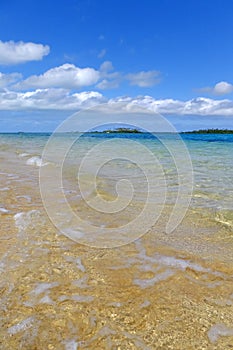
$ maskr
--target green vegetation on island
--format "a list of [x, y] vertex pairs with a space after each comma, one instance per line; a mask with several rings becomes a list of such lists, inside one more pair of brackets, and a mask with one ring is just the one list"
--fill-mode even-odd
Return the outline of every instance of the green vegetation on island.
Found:
[[109, 129], [101, 131], [94, 131], [94, 133], [141, 133], [143, 132], [139, 130], [134, 128], [135, 129], [120, 127], [119, 128], [113, 129]]
[[198, 130], [188, 131], [182, 132], [182, 134], [233, 134], [233, 130], [225, 129], [202, 129]]

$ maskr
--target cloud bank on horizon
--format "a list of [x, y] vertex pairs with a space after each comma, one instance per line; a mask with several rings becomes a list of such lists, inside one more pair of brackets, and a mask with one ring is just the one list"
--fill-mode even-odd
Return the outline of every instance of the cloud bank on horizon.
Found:
[[[161, 83], [162, 79], [161, 71], [153, 70], [134, 72], [125, 72], [116, 71], [113, 66], [111, 61], [104, 61], [97, 69], [93, 67], [79, 67], [74, 64], [68, 63], [53, 67], [40, 74], [35, 74], [24, 78], [22, 73], [18, 72], [0, 73], [0, 111], [41, 111], [45, 110], [64, 111], [75, 111], [102, 103], [113, 104], [119, 102], [124, 102], [129, 105], [137, 105], [160, 114], [182, 116], [218, 116], [233, 117], [233, 101], [229, 99], [217, 99], [206, 97], [197, 97], [186, 100], [180, 100], [171, 98], [157, 99], [147, 94], [134, 97], [130, 96], [117, 96], [109, 98], [103, 94], [102, 90], [120, 89], [121, 84], [126, 84], [144, 89]], [[10, 41], [6, 42], [0, 41], [0, 66], [17, 66], [24, 63], [41, 60], [50, 53], [50, 47], [47, 45], [21, 41], [19, 42]], [[222, 81], [211, 87], [200, 88], [198, 91], [206, 94], [223, 96], [233, 92], [233, 85], [225, 81]], [[101, 59], [105, 54], [105, 50], [97, 56]]]

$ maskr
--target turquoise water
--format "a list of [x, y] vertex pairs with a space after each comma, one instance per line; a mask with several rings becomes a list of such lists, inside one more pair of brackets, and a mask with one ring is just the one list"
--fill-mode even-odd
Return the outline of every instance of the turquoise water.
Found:
[[[187, 148], [191, 158], [193, 169], [194, 180], [193, 193], [191, 205], [201, 207], [206, 207], [216, 209], [233, 210], [233, 159], [232, 155], [233, 141], [233, 134], [182, 134], [181, 137]], [[163, 144], [164, 139], [169, 144], [170, 149], [176, 149], [177, 135], [169, 134], [159, 134], [160, 142], [155, 135], [149, 134], [118, 134], [88, 133], [79, 138], [77, 142], [73, 144], [66, 156], [64, 164], [68, 169], [78, 172], [77, 166], [86, 154], [95, 146], [107, 140], [117, 139], [116, 146], [112, 142], [110, 146], [119, 148], [123, 147], [124, 140], [131, 140], [142, 144], [155, 154], [164, 172], [168, 188], [168, 195], [177, 190], [177, 170], [170, 153]], [[41, 157], [45, 145], [49, 138], [50, 133], [21, 133], [19, 134], [0, 134], [0, 151], [13, 151], [19, 154], [27, 154], [24, 159], [30, 159], [30, 157]], [[111, 180], [125, 176], [136, 181], [136, 186], [140, 184], [143, 174], [133, 165], [119, 159], [107, 163], [99, 173], [100, 177], [107, 178]], [[58, 154], [59, 147], [62, 148], [69, 144], [71, 138], [74, 142], [77, 136], [76, 134], [65, 134], [57, 137], [57, 147], [54, 151], [54, 157]], [[182, 153], [178, 158], [182, 163]], [[95, 168], [95, 159], [93, 159], [93, 168]], [[144, 155], [138, 154], [138, 159]], [[49, 159], [52, 163], [54, 159]]]
[[[233, 135], [210, 135], [134, 134], [86, 134], [81, 137], [77, 134], [56, 135], [49, 153], [44, 151], [51, 134], [0, 134], [0, 221], [1, 225], [0, 256], [1, 287], [0, 324], [3, 348], [20, 349], [106, 349], [120, 348], [129, 349], [150, 349], [163, 348], [186, 349], [188, 341], [192, 349], [227, 349], [232, 343], [232, 319], [233, 297], [232, 292], [233, 270], [232, 248], [233, 208], [233, 165], [232, 155]], [[41, 198], [39, 179], [41, 173], [48, 182], [45, 191], [48, 195], [47, 199], [57, 220], [66, 228], [76, 228], [63, 206], [66, 200], [74, 210], [90, 227], [91, 231], [83, 229], [85, 241], [80, 234], [80, 240], [70, 239], [63, 235], [46, 211]], [[180, 192], [180, 207], [187, 198], [193, 184], [189, 210], [180, 225], [168, 235], [164, 227]], [[144, 221], [135, 224], [129, 232], [123, 231], [128, 223], [139, 216], [142, 208], [148, 197], [148, 188], [150, 206]], [[167, 206], [156, 224], [150, 224], [151, 217], [162, 202], [164, 191]], [[94, 205], [98, 193], [107, 203], [103, 210], [92, 210], [89, 205]], [[125, 210], [111, 210], [119, 193]], [[146, 234], [137, 235], [137, 228], [146, 227]], [[87, 202], [81, 198], [79, 176], [83, 183], [82, 194]], [[66, 198], [58, 195], [60, 186], [64, 191]], [[108, 238], [107, 245], [102, 229], [107, 229]], [[58, 182], [60, 174], [62, 164], [62, 182]], [[110, 237], [115, 228], [116, 237]], [[96, 188], [92, 187], [95, 179]], [[108, 247], [115, 249], [102, 249]]]

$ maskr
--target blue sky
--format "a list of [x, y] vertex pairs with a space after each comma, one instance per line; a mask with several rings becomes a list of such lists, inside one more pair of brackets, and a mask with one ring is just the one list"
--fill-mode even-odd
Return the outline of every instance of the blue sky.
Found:
[[190, 0], [136, 1], [76, 0], [58, 1], [30, 1], [2, 0], [0, 7], [0, 131], [52, 131], [62, 120], [81, 108], [85, 108], [102, 102], [117, 101], [123, 97], [128, 101], [142, 105], [166, 116], [178, 130], [188, 130], [201, 127], [222, 127], [233, 128], [233, 44], [233, 4], [231, 0], [196, 1]]

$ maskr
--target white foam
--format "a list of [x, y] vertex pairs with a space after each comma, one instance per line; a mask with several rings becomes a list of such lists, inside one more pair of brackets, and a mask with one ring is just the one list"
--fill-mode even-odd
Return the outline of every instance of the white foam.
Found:
[[62, 302], [70, 299], [69, 297], [65, 295], [62, 295], [58, 297], [58, 300]]
[[0, 272], [3, 272], [5, 267], [5, 263], [2, 261], [0, 261]]
[[77, 350], [78, 346], [78, 343], [74, 340], [68, 340], [64, 342], [65, 346], [65, 350]]
[[10, 189], [9, 187], [2, 187], [4, 188], [0, 188], [0, 191], [6, 191]]
[[19, 323], [15, 324], [15, 325], [10, 327], [9, 329], [8, 327], [8, 333], [12, 335], [13, 335], [19, 332], [24, 331], [31, 327], [32, 327], [32, 325], [34, 321], [34, 317], [31, 316], [24, 320]]
[[6, 214], [10, 213], [10, 211], [3, 207], [0, 207], [0, 214]]
[[43, 293], [49, 290], [50, 289], [55, 287], [59, 285], [59, 283], [57, 282], [48, 283], [44, 282], [46, 283], [38, 283], [34, 290], [30, 292], [33, 294], [38, 295]]
[[8, 174], [8, 178], [9, 176], [12, 180], [20, 178], [19, 177], [19, 176], [15, 174]]
[[89, 288], [91, 287], [87, 285], [87, 283], [88, 277], [86, 276], [82, 277], [82, 278], [72, 281], [72, 284], [78, 287], [78, 288], [85, 289]]
[[116, 333], [116, 331], [112, 329], [107, 326], [103, 326], [99, 331], [98, 334], [101, 336], [115, 335]]
[[112, 302], [107, 305], [111, 306], [116, 307], [118, 308], [122, 306], [124, 304], [120, 302]]
[[208, 332], [208, 337], [211, 343], [213, 343], [217, 342], [219, 337], [224, 336], [233, 336], [233, 328], [228, 327], [225, 325], [221, 323], [220, 323], [212, 326]]
[[223, 276], [223, 274], [219, 272], [215, 272], [208, 268], [205, 268], [202, 266], [192, 262], [189, 260], [185, 260], [177, 258], [171, 256], [167, 256], [156, 253], [152, 256], [148, 256], [145, 249], [142, 245], [140, 241], [135, 242], [135, 243], [139, 252], [139, 259], [143, 261], [143, 265], [144, 265], [146, 261], [153, 264], [157, 264], [161, 266], [166, 266], [172, 268], [173, 268], [184, 271], [188, 268], [195, 270], [193, 271], [201, 272], [210, 273], [217, 276]]
[[140, 308], [145, 308], [151, 305], [150, 301], [146, 300], [140, 305]]
[[41, 157], [34, 156], [34, 157], [29, 158], [26, 163], [28, 165], [36, 166], [40, 167], [50, 164], [46, 162], [47, 163], [43, 163], [42, 159], [41, 158]]
[[77, 267], [83, 272], [87, 271], [86, 270], [83, 264], [82, 263], [81, 258], [77, 258], [76, 261]]
[[15, 224], [18, 229], [20, 232], [25, 230], [26, 229], [32, 224], [34, 220], [38, 220], [40, 216], [40, 211], [36, 210], [30, 210], [32, 211], [24, 212], [20, 212], [14, 215]]
[[47, 295], [45, 296], [44, 297], [40, 299], [40, 303], [52, 305], [53, 303], [52, 299]]
[[87, 296], [77, 295], [73, 295], [72, 298], [72, 300], [79, 302], [90, 302], [94, 300], [94, 297], [92, 296]]
[[22, 198], [28, 200], [26, 201], [30, 203], [31, 201], [31, 197], [28, 195], [19, 195], [21, 196], [16, 196], [17, 200], [18, 199]]
[[27, 157], [31, 155], [27, 153], [22, 153], [18, 155], [20, 156], [18, 157]]
[[82, 263], [81, 258], [75, 258], [71, 256], [67, 256], [65, 257], [66, 261], [70, 262], [74, 262], [77, 265], [78, 269], [82, 271], [83, 272], [87, 271], [86, 270], [83, 264]]
[[81, 238], [86, 235], [84, 234], [86, 233], [76, 230], [75, 230], [69, 227], [64, 227], [62, 231], [65, 233], [63, 234], [65, 234], [72, 239], [76, 241], [76, 240]]
[[157, 283], [161, 281], [163, 281], [167, 279], [175, 274], [175, 272], [171, 270], [167, 270], [163, 272], [154, 276], [153, 278], [149, 279], [134, 279], [134, 284], [139, 286], [143, 289], [154, 286]]

